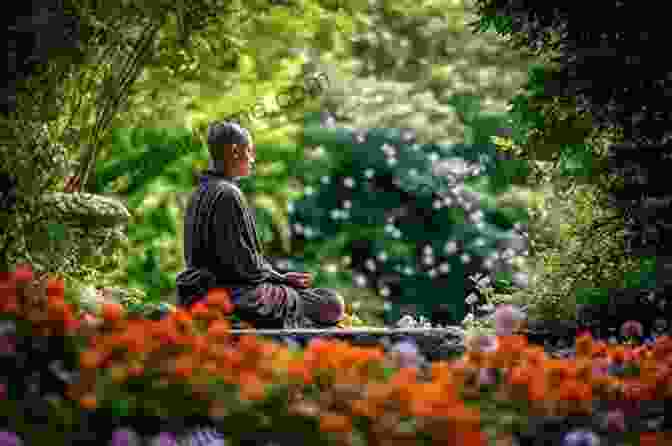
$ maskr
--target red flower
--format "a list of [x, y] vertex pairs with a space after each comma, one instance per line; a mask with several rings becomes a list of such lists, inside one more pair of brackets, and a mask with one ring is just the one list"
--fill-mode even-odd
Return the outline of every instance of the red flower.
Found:
[[30, 282], [33, 278], [33, 272], [31, 266], [27, 264], [18, 265], [15, 269], [14, 276], [16, 281], [23, 282]]

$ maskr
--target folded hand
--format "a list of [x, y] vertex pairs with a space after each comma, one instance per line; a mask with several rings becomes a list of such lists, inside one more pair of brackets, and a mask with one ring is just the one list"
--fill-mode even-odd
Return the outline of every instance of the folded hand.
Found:
[[293, 286], [299, 288], [309, 288], [312, 283], [312, 274], [308, 273], [294, 272], [289, 272], [284, 275], [285, 279]]

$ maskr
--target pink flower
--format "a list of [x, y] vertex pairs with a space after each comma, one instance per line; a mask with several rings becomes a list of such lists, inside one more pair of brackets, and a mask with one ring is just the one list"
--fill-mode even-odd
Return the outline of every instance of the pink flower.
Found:
[[514, 306], [512, 305], [502, 305], [498, 306], [494, 316], [495, 322], [495, 329], [497, 336], [507, 336], [512, 334], [519, 322], [525, 318], [525, 314]]
[[8, 336], [0, 336], [0, 355], [12, 355], [16, 352], [15, 348], [16, 348], [14, 340]]
[[609, 360], [605, 358], [597, 358], [593, 361], [593, 365], [592, 372], [593, 376], [598, 377], [606, 376], [608, 374], [609, 366]]
[[488, 368], [489, 369], [480, 369], [479, 374], [479, 385], [491, 385], [495, 383], [495, 375], [493, 370]]
[[625, 421], [625, 416], [622, 410], [617, 409], [608, 412], [605, 420], [606, 426], [609, 431], [619, 432], [623, 432], [626, 430]]
[[641, 323], [633, 320], [626, 321], [621, 327], [621, 335], [626, 338], [635, 337], [641, 337], [643, 334], [643, 327]]
[[469, 350], [473, 351], [484, 352], [491, 352], [496, 350], [498, 345], [496, 336], [484, 335], [476, 335], [469, 338], [468, 343]]

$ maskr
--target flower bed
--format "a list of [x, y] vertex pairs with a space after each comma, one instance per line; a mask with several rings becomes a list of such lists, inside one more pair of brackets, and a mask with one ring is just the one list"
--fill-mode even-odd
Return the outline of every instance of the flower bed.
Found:
[[525, 337], [501, 331], [515, 327], [501, 327], [497, 337], [470, 338], [466, 352], [459, 360], [434, 362], [425, 367], [417, 367], [412, 349], [399, 349], [387, 355], [382, 347], [357, 347], [341, 341], [312, 340], [305, 349], [294, 349], [253, 336], [232, 337], [227, 316], [233, 308], [224, 290], [211, 290], [205, 303], [189, 312], [177, 309], [159, 321], [126, 314], [121, 304], [103, 303], [99, 316], [81, 316], [75, 303], [64, 301], [63, 282], [54, 278], [41, 287], [33, 284], [31, 270], [23, 267], [0, 278], [0, 313], [4, 320], [3, 346], [4, 394], [2, 409], [7, 431], [17, 433], [28, 444], [99, 444], [105, 437], [121, 445], [124, 428], [167, 445], [197, 426], [213, 426], [231, 444], [237, 444], [252, 432], [268, 432], [303, 444], [370, 445], [484, 445], [496, 438], [503, 444], [605, 444], [646, 445], [671, 444], [672, 438], [637, 422], [646, 402], [657, 400], [663, 405], [672, 395], [672, 339], [664, 335], [648, 346], [608, 345], [583, 335], [576, 341], [576, 359], [550, 359], [541, 347], [529, 345]]

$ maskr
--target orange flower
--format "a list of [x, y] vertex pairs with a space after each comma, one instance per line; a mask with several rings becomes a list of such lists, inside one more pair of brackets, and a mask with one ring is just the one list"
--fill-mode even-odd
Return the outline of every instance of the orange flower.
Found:
[[258, 352], [259, 348], [259, 341], [256, 336], [249, 335], [241, 336], [237, 345], [238, 349], [244, 353], [254, 353]]
[[255, 401], [263, 400], [266, 396], [265, 386], [262, 380], [253, 372], [245, 372], [240, 374], [240, 396], [242, 400]]
[[508, 383], [514, 386], [519, 385], [526, 385], [530, 382], [531, 377], [530, 373], [521, 367], [513, 367], [508, 375]]
[[178, 376], [186, 378], [191, 376], [193, 374], [194, 364], [194, 360], [190, 355], [184, 354], [174, 360], [174, 373]]
[[204, 336], [198, 335], [191, 338], [190, 341], [194, 353], [199, 354], [203, 354], [207, 353], [208, 349], [208, 343]]
[[226, 289], [222, 288], [212, 288], [208, 293], [206, 299], [207, 304], [222, 307], [226, 306], [227, 304], [231, 304], [230, 296]]
[[531, 367], [541, 367], [545, 362], [548, 359], [544, 350], [543, 347], [537, 346], [532, 346], [527, 348], [525, 352], [525, 356], [526, 360]]
[[102, 316], [105, 321], [110, 322], [116, 322], [121, 320], [123, 316], [124, 312], [123, 306], [117, 303], [107, 302], [102, 305]]
[[442, 380], [451, 375], [451, 364], [446, 361], [438, 361], [431, 364], [430, 367], [431, 378], [434, 380]]
[[576, 353], [577, 357], [590, 357], [593, 352], [593, 341], [591, 335], [585, 335], [576, 339]]
[[50, 320], [64, 320], [69, 311], [68, 305], [62, 300], [51, 300], [48, 304], [48, 316]]
[[47, 296], [52, 297], [58, 297], [62, 298], [64, 296], [64, 292], [65, 286], [64, 281], [61, 277], [56, 279], [50, 279], [47, 284], [46, 291]]
[[211, 323], [208, 328], [208, 335], [216, 338], [220, 337], [224, 337], [228, 336], [231, 328], [231, 324], [227, 321], [217, 320]]
[[670, 434], [665, 433], [655, 432], [644, 432], [640, 434], [639, 441], [639, 446], [661, 446], [669, 444], [670, 440], [663, 437]]
[[473, 430], [469, 430], [459, 431], [456, 434], [456, 441], [451, 444], [456, 444], [468, 446], [487, 446], [487, 437], [485, 433], [477, 429]]
[[206, 361], [203, 365], [203, 370], [212, 375], [218, 374], [217, 373], [218, 369], [218, 365], [215, 361], [209, 360], [211, 361]]
[[103, 354], [99, 351], [95, 350], [86, 350], [80, 353], [80, 366], [85, 369], [96, 369], [101, 365], [105, 358]]
[[95, 394], [90, 393], [86, 393], [88, 394], [83, 395], [79, 400], [80, 405], [84, 408], [88, 410], [93, 410], [97, 408], [98, 404], [97, 398], [96, 398]]
[[209, 319], [214, 318], [209, 309], [204, 302], [197, 302], [191, 307], [190, 312], [193, 317], [205, 319]]
[[339, 414], [331, 412], [327, 412], [320, 415], [319, 426], [321, 431], [326, 432], [347, 433], [352, 431], [352, 422], [350, 418], [346, 416]]
[[387, 400], [393, 395], [394, 389], [392, 385], [384, 383], [371, 382], [366, 385], [365, 392], [366, 400], [372, 402], [377, 403], [381, 403]]
[[287, 373], [290, 378], [300, 380], [302, 383], [307, 385], [313, 383], [313, 376], [302, 361], [298, 359], [293, 359], [288, 362], [287, 367]]
[[376, 417], [378, 413], [376, 405], [366, 400], [350, 400], [349, 404], [353, 414], [359, 416], [367, 417], [372, 419]]
[[221, 351], [221, 356], [222, 357], [218, 358], [220, 363], [229, 369], [235, 369], [241, 366], [243, 361], [243, 355], [240, 351], [229, 348], [226, 348]]
[[192, 318], [189, 312], [182, 308], [178, 308], [173, 314], [172, 312], [170, 316], [173, 320], [176, 328], [190, 326], [192, 322]]
[[564, 401], [573, 402], [584, 402], [592, 399], [592, 389], [589, 385], [573, 380], [567, 380], [560, 385], [559, 392], [559, 399]]
[[617, 363], [623, 362], [626, 358], [626, 352], [624, 347], [619, 345], [618, 346], [614, 346], [611, 350], [611, 352], [610, 356], [612, 360], [613, 361]]

